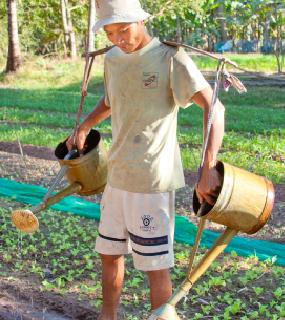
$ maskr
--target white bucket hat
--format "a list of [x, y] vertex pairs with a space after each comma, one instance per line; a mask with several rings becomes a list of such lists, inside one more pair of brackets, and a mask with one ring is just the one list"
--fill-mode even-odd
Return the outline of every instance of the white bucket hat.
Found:
[[96, 11], [98, 18], [98, 20], [93, 27], [93, 31], [96, 32], [102, 27], [109, 24], [118, 23], [128, 23], [141, 21], [147, 19], [150, 15], [142, 9], [141, 5], [139, 0], [96, 0]]

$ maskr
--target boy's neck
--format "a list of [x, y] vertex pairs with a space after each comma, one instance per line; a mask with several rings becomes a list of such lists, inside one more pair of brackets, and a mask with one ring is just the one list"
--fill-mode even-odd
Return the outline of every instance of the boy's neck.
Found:
[[137, 51], [143, 48], [151, 42], [152, 38], [147, 32], [146, 32], [143, 38], [142, 37], [142, 41], [139, 44], [135, 49], [136, 50], [131, 51], [133, 52]]

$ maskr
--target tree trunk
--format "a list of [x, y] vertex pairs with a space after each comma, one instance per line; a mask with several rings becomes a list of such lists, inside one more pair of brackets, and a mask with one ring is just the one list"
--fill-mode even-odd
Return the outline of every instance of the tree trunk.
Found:
[[269, 41], [270, 24], [270, 12], [268, 13], [267, 11], [264, 25], [263, 35], [264, 43], [264, 45], [267, 45]]
[[71, 17], [70, 10], [68, 7], [68, 0], [61, 0], [61, 7], [62, 19], [64, 31], [64, 39], [65, 45], [69, 50], [69, 54], [72, 59], [76, 58], [77, 57], [76, 38], [73, 29]]
[[211, 35], [209, 34], [207, 37], [207, 51], [212, 52], [213, 50], [212, 51], [213, 47], [213, 43]]
[[67, 23], [69, 32], [70, 40], [70, 56], [73, 60], [74, 59], [78, 56], [77, 55], [76, 40], [75, 33], [73, 29], [71, 17], [70, 10], [68, 7], [68, 0], [64, 0], [66, 1]]
[[68, 55], [67, 48], [69, 48], [69, 35], [67, 21], [67, 13], [65, 0], [61, 0], [61, 13], [63, 26], [64, 36], [64, 49], [65, 57], [69, 56]]
[[180, 17], [178, 15], [176, 18], [176, 42], [178, 43], [182, 43], [182, 34]]
[[87, 49], [89, 53], [95, 49], [95, 38], [93, 30], [92, 32], [93, 25], [94, 27], [96, 14], [95, 0], [89, 0], [89, 11], [88, 28], [88, 32], [87, 45]]
[[16, 0], [7, 0], [6, 2], [7, 6], [8, 20], [8, 51], [6, 67], [6, 72], [15, 71], [20, 67], [22, 63], [21, 56], [20, 48], [18, 31], [17, 16], [17, 7]]
[[277, 5], [275, 5], [274, 12], [276, 23], [276, 39], [274, 47], [274, 52], [276, 57], [277, 65], [277, 69], [278, 73], [282, 73], [282, 65], [281, 61], [282, 47], [282, 36], [281, 38], [282, 25], [279, 24], [279, 18], [281, 22], [282, 20], [282, 13], [280, 13], [280, 17], [278, 14]]
[[218, 8], [216, 10], [216, 18], [218, 21], [220, 27], [220, 31], [221, 41], [225, 42], [227, 39], [227, 33], [225, 20], [224, 9], [224, 5], [222, 4], [220, 4]]

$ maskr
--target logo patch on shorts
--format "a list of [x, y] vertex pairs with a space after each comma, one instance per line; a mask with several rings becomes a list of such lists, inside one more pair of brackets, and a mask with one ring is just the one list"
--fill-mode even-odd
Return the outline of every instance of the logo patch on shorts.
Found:
[[142, 231], [146, 231], [146, 232], [155, 230], [155, 228], [153, 225], [152, 227], [153, 217], [149, 215], [145, 215], [141, 216], [141, 217], [143, 225], [140, 226], [140, 228]]
[[142, 80], [143, 88], [146, 89], [151, 89], [156, 88], [158, 87], [158, 83], [159, 73], [157, 72], [143, 72], [143, 82]]

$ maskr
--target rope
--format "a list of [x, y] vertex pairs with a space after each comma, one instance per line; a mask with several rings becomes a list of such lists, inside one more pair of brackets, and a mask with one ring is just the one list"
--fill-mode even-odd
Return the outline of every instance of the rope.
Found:
[[209, 112], [207, 122], [205, 138], [203, 144], [201, 159], [200, 165], [198, 169], [197, 179], [197, 183], [199, 182], [201, 177], [201, 173], [204, 163], [205, 159], [206, 151], [208, 145], [210, 133], [212, 123], [216, 107], [216, 103], [217, 101], [220, 84], [221, 78], [220, 76], [223, 69], [226, 62], [224, 59], [219, 59], [216, 72], [216, 76], [215, 81], [212, 98]]
[[[115, 46], [111, 46], [91, 52], [85, 54], [85, 63], [84, 72], [81, 91], [81, 97], [77, 112], [75, 125], [73, 133], [73, 145], [75, 149], [76, 147], [76, 138], [80, 122], [81, 114], [82, 116], [83, 105], [86, 97], [88, 93], [87, 94], [88, 85], [90, 78], [91, 69], [96, 56], [104, 54], [112, 48]], [[81, 152], [81, 150], [78, 151]]]
[[[73, 135], [73, 144], [74, 148], [65, 155], [64, 160], [69, 160], [76, 152], [76, 138], [80, 122], [81, 114], [82, 116], [83, 105], [86, 97], [88, 93], [87, 92], [91, 69], [96, 56], [101, 55], [105, 53], [113, 47], [108, 47], [89, 53], [85, 54], [85, 63], [84, 72], [81, 91], [81, 97], [76, 116], [76, 120]], [[34, 207], [34, 212], [44, 203], [49, 199], [52, 192], [54, 191], [65, 174], [67, 169], [67, 165], [61, 166], [61, 168], [56, 177], [54, 181], [47, 191], [47, 192], [42, 201], [38, 206]], [[79, 150], [79, 154], [83, 151]]]
[[[204, 164], [206, 151], [208, 144], [210, 133], [212, 123], [215, 112], [216, 102], [217, 102], [220, 83], [220, 76], [225, 64], [225, 60], [221, 58], [218, 62], [216, 73], [216, 77], [214, 87], [210, 108], [207, 121], [206, 133], [203, 145], [200, 165], [198, 169], [197, 176], [197, 180], [196, 184], [198, 184], [200, 180], [203, 166]], [[205, 229], [206, 218], [199, 213], [203, 210], [203, 203], [202, 203], [198, 212], [197, 215], [200, 219], [199, 226], [196, 234], [195, 241], [191, 254], [189, 261], [188, 272], [188, 278], [190, 274], [193, 266], [195, 256], [198, 249], [199, 244], [202, 234], [204, 227]]]
[[[212, 123], [215, 112], [217, 99], [218, 99], [218, 95], [221, 79], [221, 73], [224, 69], [225, 63], [226, 63], [225, 59], [219, 59], [216, 71], [216, 76], [210, 108], [207, 121], [206, 132], [202, 150], [200, 166], [199, 166], [197, 174], [197, 180], [196, 184], [198, 184], [200, 180], [203, 166], [204, 164], [206, 151], [208, 144]], [[197, 215], [200, 219], [199, 225], [197, 231], [193, 248], [189, 259], [187, 275], [187, 279], [189, 279], [193, 266], [194, 261], [198, 248], [202, 233], [205, 227], [206, 222], [206, 218], [199, 213], [203, 210], [204, 203], [202, 203], [198, 212]]]

